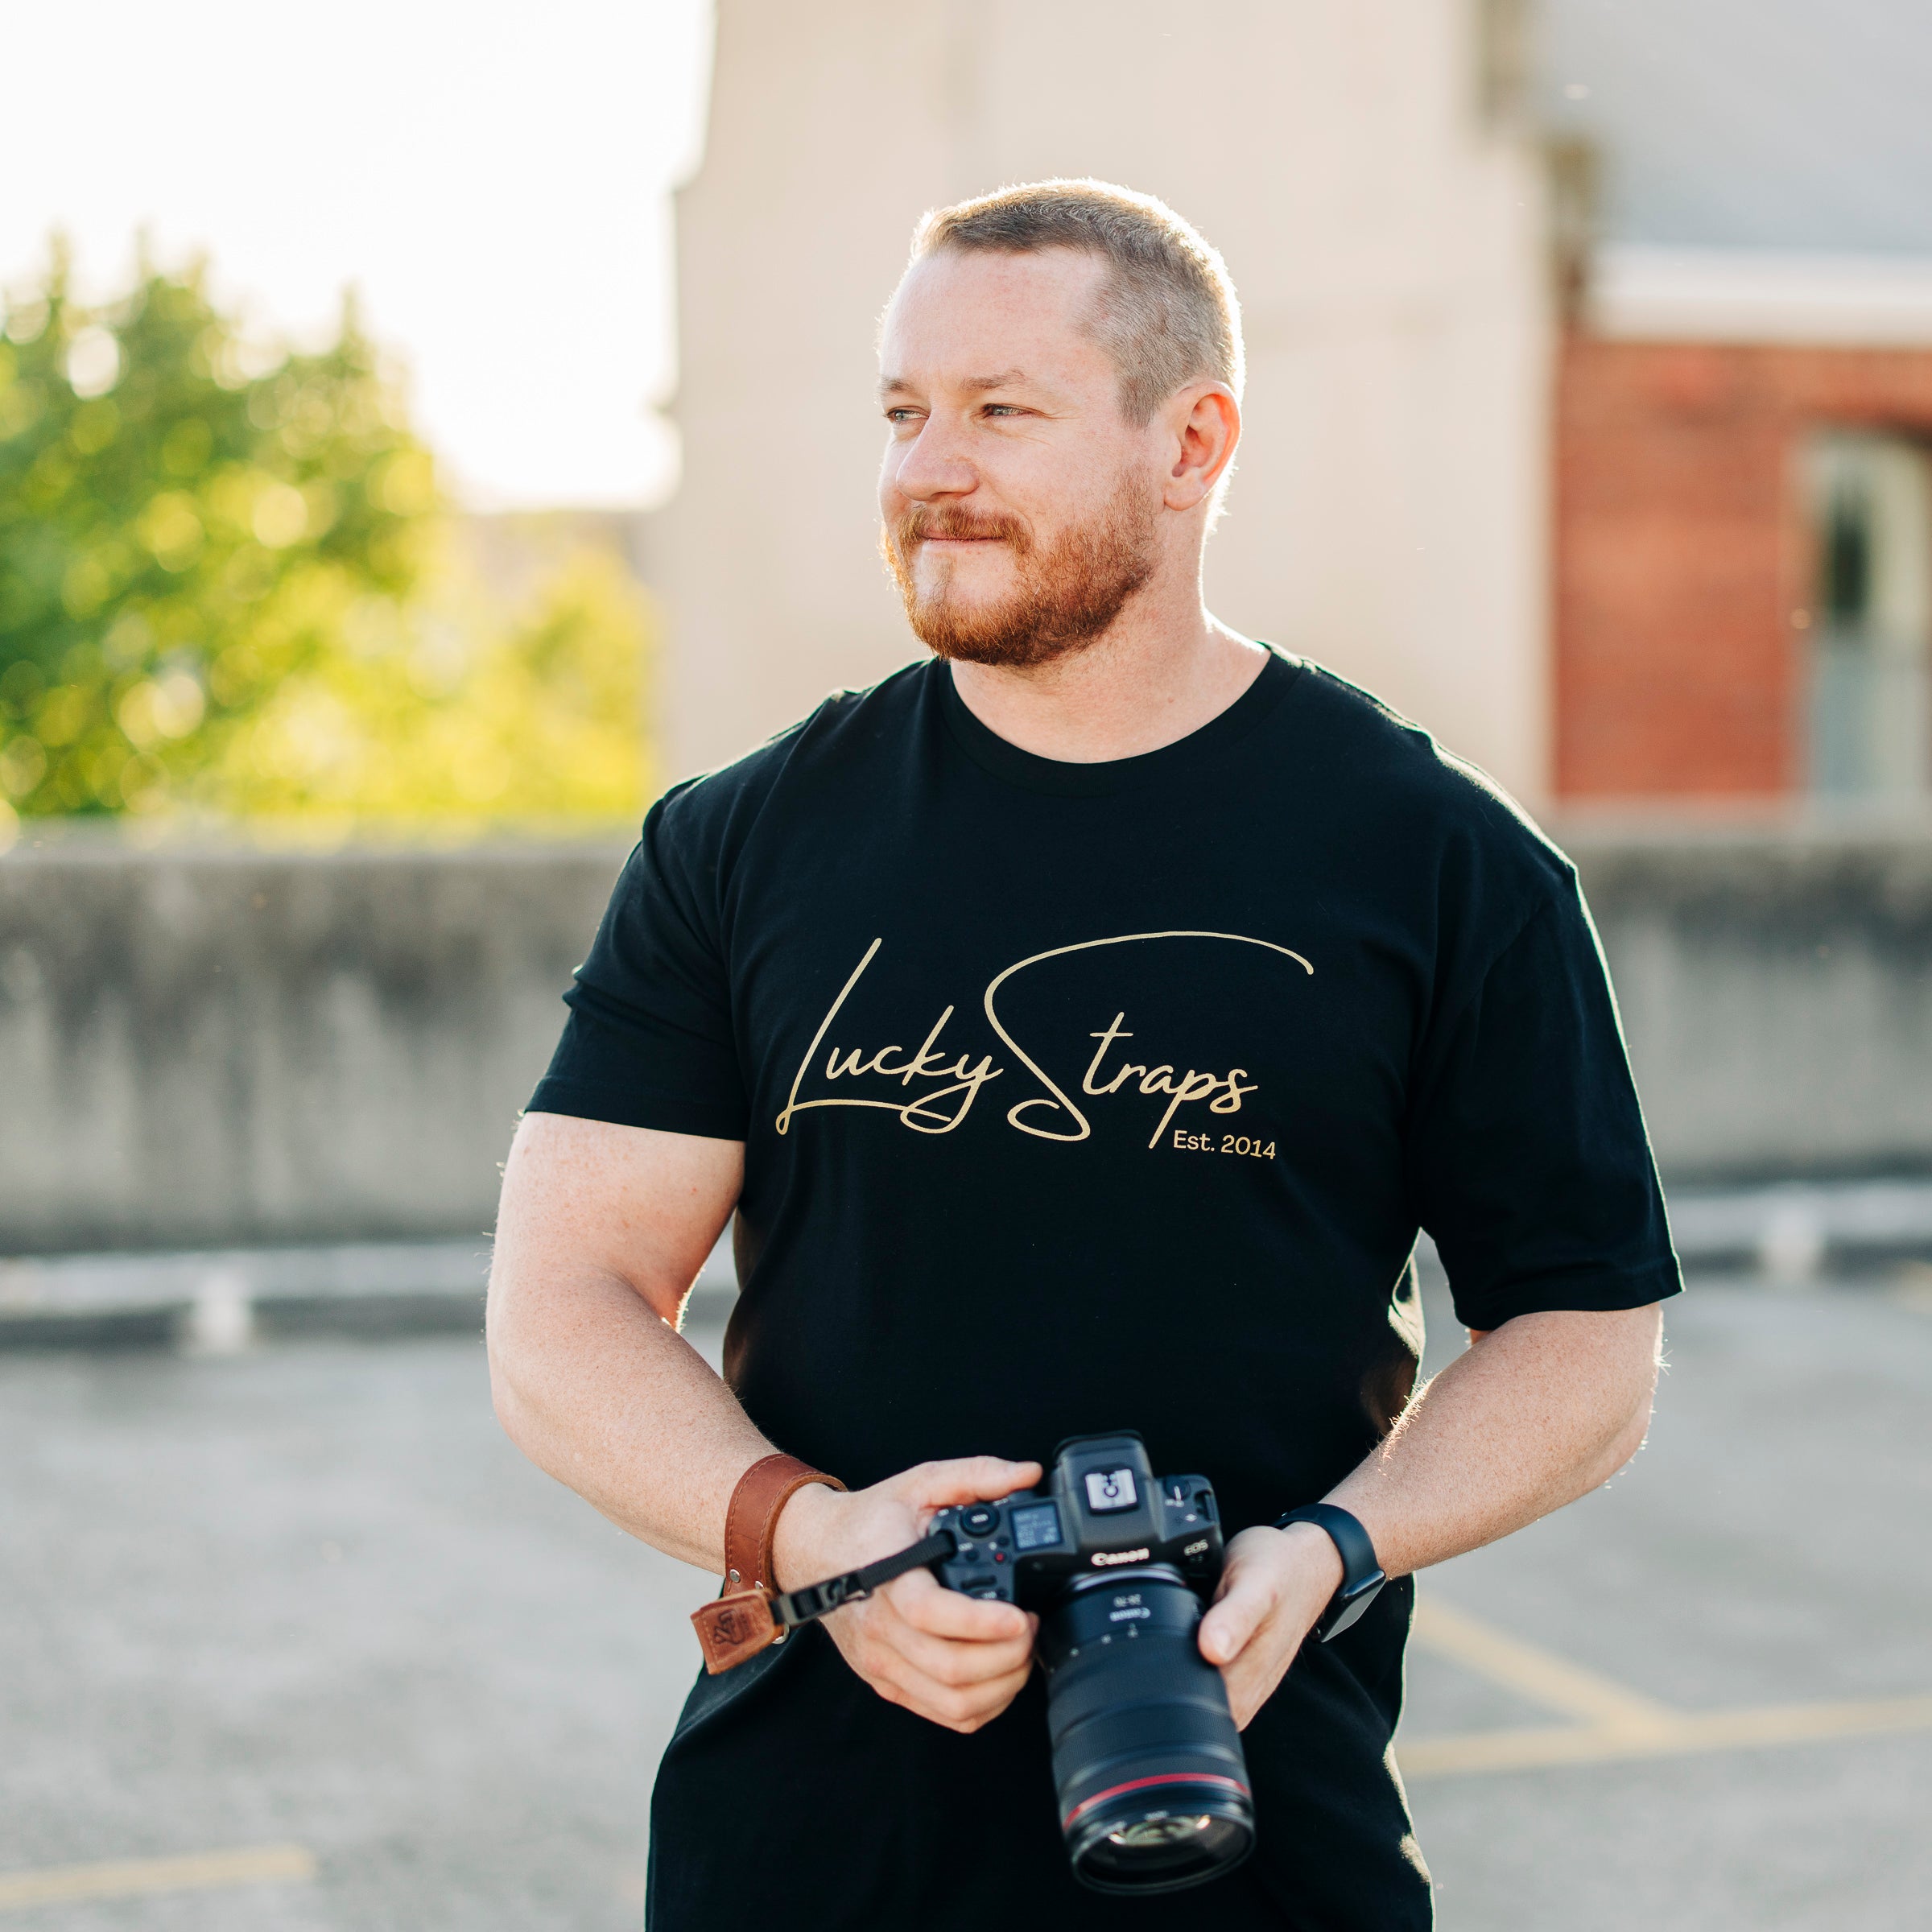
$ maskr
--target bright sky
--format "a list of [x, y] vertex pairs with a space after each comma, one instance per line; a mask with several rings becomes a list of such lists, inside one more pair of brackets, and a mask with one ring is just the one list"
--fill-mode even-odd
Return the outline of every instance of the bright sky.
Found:
[[358, 287], [370, 330], [409, 366], [415, 418], [464, 493], [480, 507], [643, 504], [661, 497], [675, 478], [675, 439], [654, 411], [674, 377], [669, 188], [698, 159], [711, 35], [708, 0], [334, 0], [324, 9], [248, 0], [90, 0], [85, 5], [12, 9], [6, 30], [7, 97], [0, 126], [0, 278], [10, 287], [38, 266], [53, 227], [69, 232], [88, 292], [117, 287], [131, 264], [133, 234], [145, 225], [164, 264], [208, 250], [221, 293], [241, 297], [257, 322], [305, 336], [328, 328], [345, 282]]

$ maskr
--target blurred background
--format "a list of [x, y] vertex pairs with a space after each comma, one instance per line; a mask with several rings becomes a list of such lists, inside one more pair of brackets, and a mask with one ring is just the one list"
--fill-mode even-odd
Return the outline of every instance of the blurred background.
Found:
[[[1249, 440], [1208, 575], [1220, 615], [1369, 685], [1514, 790], [1578, 859], [1603, 935], [1694, 1293], [1671, 1309], [1671, 1364], [1650, 1448], [1608, 1492], [1426, 1581], [1399, 1752], [1447, 1930], [1916, 1927], [1932, 1864], [1918, 1808], [1932, 1752], [1932, 14], [1902, 0], [573, 0], [547, 10], [341, 2], [324, 19], [207, 0], [163, 11], [105, 0], [9, 23], [0, 262], [0, 1893], [23, 1927], [621, 1926], [640, 1917], [654, 1765], [698, 1659], [683, 1615], [703, 1587], [521, 1464], [490, 1418], [478, 1327], [499, 1161], [562, 1018], [558, 1000], [651, 797], [916, 653], [874, 554], [872, 330], [923, 209], [1009, 180], [1092, 173], [1166, 197], [1224, 251], [1246, 309]], [[735, 1287], [721, 1258], [699, 1281], [688, 1331], [713, 1356]], [[1425, 1245], [1433, 1366], [1458, 1340]]]

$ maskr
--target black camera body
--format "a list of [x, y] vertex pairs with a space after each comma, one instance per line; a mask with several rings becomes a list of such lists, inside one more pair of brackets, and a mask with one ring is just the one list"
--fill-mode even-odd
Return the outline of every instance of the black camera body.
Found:
[[1040, 1616], [1035, 1653], [1046, 1675], [1048, 1724], [1062, 1826], [1075, 1876], [1095, 1889], [1125, 1894], [1172, 1891], [1205, 1882], [1233, 1868], [1252, 1848], [1255, 1827], [1245, 1761], [1220, 1672], [1200, 1655], [1197, 1637], [1203, 1601], [1220, 1575], [1224, 1542], [1212, 1487], [1201, 1476], [1155, 1477], [1140, 1436], [1124, 1432], [1072, 1439], [1059, 1445], [1045, 1488], [938, 1512], [930, 1529], [950, 1536], [953, 1552], [932, 1566], [942, 1583], [972, 1596], [1016, 1603]]
[[1198, 1591], [1211, 1590], [1221, 1571], [1223, 1542], [1213, 1491], [1205, 1479], [1194, 1475], [1154, 1479], [1145, 1447], [1137, 1434], [1074, 1439], [1058, 1449], [1046, 1488], [938, 1512], [931, 1527], [952, 1533], [956, 1554], [935, 1568], [946, 1586], [975, 1596], [1013, 1602], [1034, 1611], [1049, 1604], [1075, 1579], [1151, 1565], [1169, 1567]]

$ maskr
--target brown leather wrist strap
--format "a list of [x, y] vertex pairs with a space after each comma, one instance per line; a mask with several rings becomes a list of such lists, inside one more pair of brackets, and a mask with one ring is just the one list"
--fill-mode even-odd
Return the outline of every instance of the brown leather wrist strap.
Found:
[[691, 1615], [709, 1674], [718, 1674], [782, 1638], [784, 1631], [772, 1615], [768, 1598], [776, 1587], [772, 1578], [772, 1546], [779, 1513], [798, 1489], [815, 1482], [842, 1492], [845, 1485], [795, 1457], [777, 1453], [754, 1463], [738, 1480], [728, 1507], [724, 1539], [727, 1572], [720, 1596]]

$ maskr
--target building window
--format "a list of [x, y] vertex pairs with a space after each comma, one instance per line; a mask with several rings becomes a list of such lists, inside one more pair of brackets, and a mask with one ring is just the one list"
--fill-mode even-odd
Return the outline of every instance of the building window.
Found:
[[1818, 576], [1810, 638], [1810, 775], [1812, 791], [1826, 795], [1871, 799], [1922, 798], [1932, 787], [1932, 489], [1926, 448], [1905, 438], [1870, 433], [1833, 432], [1816, 440], [1810, 465]]

